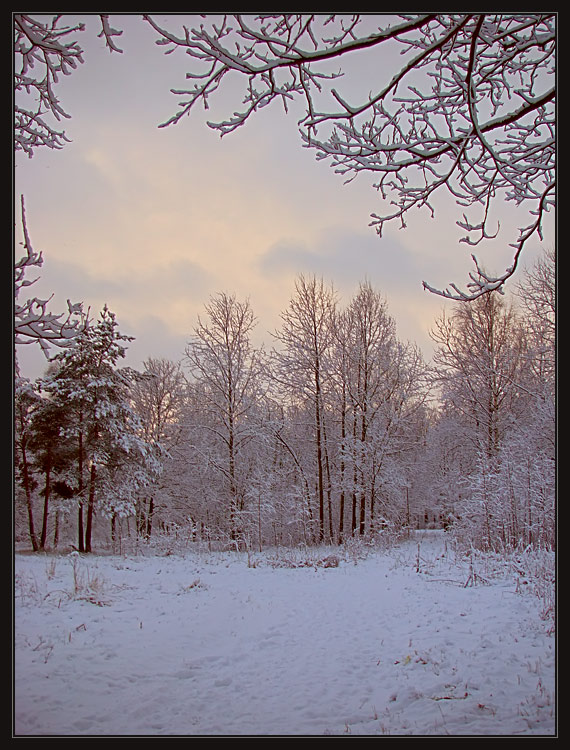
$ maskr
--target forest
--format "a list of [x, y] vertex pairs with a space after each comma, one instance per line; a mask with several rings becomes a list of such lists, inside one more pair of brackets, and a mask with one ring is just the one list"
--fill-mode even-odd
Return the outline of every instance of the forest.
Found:
[[[557, 511], [556, 116], [557, 13], [322, 14], [12, 14], [14, 166], [22, 219], [15, 218], [13, 320], [13, 736], [212, 736], [556, 735], [557, 731]], [[295, 133], [310, 163], [290, 148], [285, 118]], [[322, 167], [350, 186], [328, 190]], [[360, 231], [362, 213], [377, 238], [378, 249]], [[31, 243], [31, 232], [47, 250], [51, 269]], [[34, 370], [22, 351], [46, 355]], [[438, 313], [417, 299], [442, 301]]]
[[44, 376], [32, 382], [18, 376], [15, 394], [16, 542], [35, 549], [127, 552], [163, 538], [212, 549], [262, 550], [267, 547], [337, 545], [356, 539], [370, 544], [384, 537], [401, 537], [414, 529], [442, 528], [464, 545], [496, 552], [528, 548], [555, 548], [555, 254], [546, 250], [507, 297], [491, 292], [467, 304], [457, 302], [436, 320], [430, 333], [436, 346], [432, 363], [427, 363], [416, 345], [401, 341], [381, 291], [365, 280], [344, 305], [330, 283], [300, 275], [269, 347], [254, 347], [251, 337], [257, 322], [249, 301], [220, 292], [204, 306], [179, 361], [148, 357], [142, 371], [120, 366], [131, 338], [121, 334], [115, 314], [106, 308], [74, 331], [73, 343], [51, 357]]
[[[472, 253], [474, 268], [463, 291], [455, 282], [440, 290], [423, 281], [424, 290], [444, 298], [449, 305], [433, 325], [434, 360], [427, 363], [417, 345], [400, 340], [382, 289], [382, 278], [362, 280], [350, 300], [341, 300], [332, 283], [313, 275], [298, 275], [278, 327], [262, 348], [253, 344], [257, 318], [250, 302], [225, 291], [209, 297], [177, 361], [148, 357], [141, 372], [121, 365], [131, 338], [121, 333], [115, 313], [105, 305], [98, 315], [68, 301], [68, 314], [52, 314], [45, 299], [21, 299], [43, 257], [32, 248], [21, 198], [25, 255], [15, 262], [15, 343], [39, 344], [50, 360], [44, 375], [33, 382], [20, 375], [16, 355], [14, 405], [15, 522], [16, 540], [37, 550], [75, 547], [80, 553], [105, 548], [119, 550], [166, 535], [219, 547], [259, 549], [269, 546], [343, 544], [349, 539], [371, 540], [426, 527], [443, 528], [472, 547], [496, 551], [530, 547], [553, 548], [555, 541], [555, 249], [522, 269], [522, 253], [542, 234], [545, 215], [555, 207], [555, 83], [556, 13], [524, 15], [490, 14], [332, 15], [141, 16], [140, 20], [166, 55], [185, 58], [187, 89], [170, 89], [180, 99], [177, 112], [158, 126], [167, 129], [218, 94], [223, 80], [230, 76], [244, 97], [236, 110], [206, 124], [223, 136], [233, 133], [273, 101], [299, 101], [306, 111], [297, 124], [302, 143], [350, 183], [361, 171], [374, 175], [376, 191], [383, 202], [370, 224], [381, 237], [385, 224], [401, 224], [418, 207], [435, 215], [434, 194], [448, 193], [463, 216], [454, 223], [467, 234], [458, 241], [473, 247], [498, 236], [493, 224], [508, 202], [521, 209], [517, 237], [511, 233], [511, 262], [504, 272], [492, 272]], [[59, 97], [57, 85], [83, 63], [84, 19], [14, 14], [14, 150], [31, 158], [39, 150], [58, 150], [71, 142], [58, 123], [70, 117]], [[375, 72], [385, 50], [390, 64], [366, 96], [360, 83], [367, 66], [344, 72], [327, 64], [372, 59]], [[100, 14], [98, 39], [112, 57], [123, 53], [121, 18]]]

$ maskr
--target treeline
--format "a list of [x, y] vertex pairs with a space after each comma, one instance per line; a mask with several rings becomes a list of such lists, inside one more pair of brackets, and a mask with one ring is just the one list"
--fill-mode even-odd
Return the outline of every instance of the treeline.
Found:
[[72, 544], [85, 553], [92, 550], [95, 527], [97, 544], [117, 548], [123, 538], [148, 539], [159, 533], [258, 549], [268, 545], [340, 543], [355, 537], [368, 540], [428, 524], [443, 526], [478, 547], [497, 550], [533, 545], [552, 547], [555, 541], [555, 317], [554, 252], [546, 253], [526, 275], [511, 303], [493, 292], [467, 304], [458, 304], [436, 321], [432, 334], [437, 346], [432, 365], [425, 363], [417, 347], [399, 340], [384, 297], [366, 281], [344, 307], [331, 286], [316, 278], [300, 276], [270, 348], [256, 348], [251, 341], [256, 319], [249, 303], [222, 292], [211, 298], [196, 326], [180, 363], [148, 358], [143, 373], [119, 366], [128, 338], [119, 333], [114, 315], [107, 309], [52, 361], [45, 376], [34, 382], [16, 380], [16, 531], [30, 539], [34, 550]]

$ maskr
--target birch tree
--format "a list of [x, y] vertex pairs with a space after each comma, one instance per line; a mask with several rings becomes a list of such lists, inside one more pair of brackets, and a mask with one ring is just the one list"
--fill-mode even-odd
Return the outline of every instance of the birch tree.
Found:
[[476, 300], [470, 305], [456, 305], [450, 316], [444, 313], [436, 322], [430, 336], [438, 346], [434, 354], [434, 361], [438, 368], [438, 379], [442, 387], [442, 397], [462, 415], [474, 445], [489, 457], [497, 455], [503, 435], [513, 417], [519, 391], [516, 385], [520, 371], [524, 342], [521, 327], [512, 305], [508, 306], [494, 293]]
[[353, 467], [355, 484], [352, 494], [352, 530], [354, 534], [358, 523], [359, 534], [365, 534], [367, 500], [371, 503], [372, 486], [369, 480], [375, 477], [370, 464], [377, 452], [368, 453], [370, 441], [369, 431], [386, 399], [390, 397], [390, 391], [394, 384], [392, 356], [396, 345], [394, 320], [388, 315], [386, 302], [367, 283], [362, 285], [348, 308], [346, 329], [351, 337], [348, 349], [349, 364], [348, 391], [352, 407]]
[[223, 292], [212, 297], [205, 307], [206, 319], [199, 318], [194, 334], [186, 348], [186, 360], [194, 382], [198, 385], [203, 404], [201, 411], [204, 418], [200, 422], [199, 427], [202, 434], [217, 442], [221, 449], [218, 460], [212, 455], [211, 460], [217, 471], [223, 477], [227, 500], [227, 510], [231, 539], [236, 540], [239, 535], [239, 513], [243, 510], [245, 501], [244, 486], [240, 476], [240, 454], [245, 444], [252, 438], [248, 423], [248, 415], [255, 402], [258, 374], [258, 355], [251, 342], [251, 335], [256, 322], [249, 301], [240, 302], [234, 297]]
[[326, 440], [324, 389], [331, 372], [326, 359], [330, 354], [333, 341], [333, 325], [336, 303], [336, 295], [332, 286], [326, 286], [322, 279], [300, 275], [295, 282], [295, 291], [286, 310], [281, 313], [282, 326], [274, 335], [280, 347], [275, 352], [275, 362], [274, 377], [294, 403], [307, 404], [312, 412], [312, 425], [311, 429], [314, 454], [316, 504], [318, 508], [318, 541], [325, 540], [325, 506], [331, 517], [330, 486], [327, 475], [328, 450]]
[[[147, 442], [160, 444], [168, 454], [180, 442], [182, 426], [181, 422], [186, 400], [186, 380], [180, 363], [161, 358], [149, 358], [143, 362], [144, 370], [141, 377], [134, 379], [130, 393], [133, 408], [141, 423], [142, 435]], [[153, 518], [156, 510], [160, 510], [156, 503], [155, 492], [161, 488], [157, 485], [149, 487], [151, 494], [147, 497], [140, 497], [137, 502], [137, 530], [147, 538], [151, 537]]]

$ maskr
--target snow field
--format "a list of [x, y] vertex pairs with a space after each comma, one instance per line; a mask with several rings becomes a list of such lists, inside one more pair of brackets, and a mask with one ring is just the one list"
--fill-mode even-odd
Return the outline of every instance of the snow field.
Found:
[[15, 735], [418, 735], [555, 734], [555, 639], [541, 615], [540, 599], [520, 592], [514, 577], [490, 576], [488, 585], [466, 586], [470, 567], [444, 550], [441, 533], [421, 538], [420, 569], [417, 573], [417, 541], [359, 560], [341, 560], [339, 567], [271, 567], [269, 556], [260, 555], [251, 569], [243, 554], [148, 557], [15, 555]]

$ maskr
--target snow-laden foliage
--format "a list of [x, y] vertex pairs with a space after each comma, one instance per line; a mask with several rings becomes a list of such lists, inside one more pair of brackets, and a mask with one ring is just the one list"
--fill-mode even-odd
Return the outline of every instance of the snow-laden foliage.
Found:
[[[435, 215], [435, 193], [448, 190], [461, 214], [455, 223], [467, 233], [461, 240], [473, 247], [499, 234], [500, 224], [494, 225], [494, 208], [503, 201], [511, 202], [523, 212], [518, 237], [512, 237], [513, 260], [503, 272], [490, 274], [473, 254], [474, 267], [464, 291], [454, 283], [441, 290], [424, 281], [425, 289], [451, 299], [468, 300], [502, 288], [518, 267], [522, 251], [531, 237], [542, 236], [543, 215], [555, 206], [556, 104], [555, 68], [556, 48], [556, 13], [515, 14], [511, 13], [447, 14], [429, 13], [397, 15], [305, 15], [301, 14], [165, 17], [143, 16], [167, 54], [184, 51], [191, 87], [172, 91], [181, 98], [179, 109], [163, 126], [179, 122], [198, 103], [206, 108], [227, 79], [242, 76], [244, 98], [229, 118], [208, 124], [224, 135], [244, 125], [253, 113], [279, 100], [287, 111], [297, 99], [306, 111], [298, 122], [303, 144], [349, 181], [362, 172], [372, 175], [383, 205], [370, 224], [381, 234], [385, 223], [396, 220], [405, 228], [407, 214], [416, 207]], [[50, 121], [69, 117], [54, 91], [60, 75], [69, 75], [84, 59], [78, 39], [85, 25], [65, 26], [61, 16], [48, 17], [14, 14], [15, 100], [15, 147], [31, 156], [37, 147], [61, 148], [69, 138]], [[101, 36], [110, 52], [121, 52], [114, 39], [123, 32], [111, 27], [108, 15], [100, 15]]]
[[[55, 356], [52, 371], [40, 382], [41, 389], [62, 414], [60, 439], [72, 446], [74, 458], [74, 478], [67, 494], [75, 501], [78, 512], [78, 548], [90, 552], [93, 517], [96, 510], [112, 518], [133, 515], [138, 494], [160, 471], [160, 446], [156, 440], [145, 440], [141, 423], [129, 403], [129, 389], [135, 373], [128, 368], [118, 369], [117, 362], [126, 355], [124, 343], [132, 338], [119, 333], [115, 315], [105, 307], [98, 320], [84, 329], [78, 336], [75, 346]], [[87, 525], [83, 531], [84, 507], [87, 511]]]

